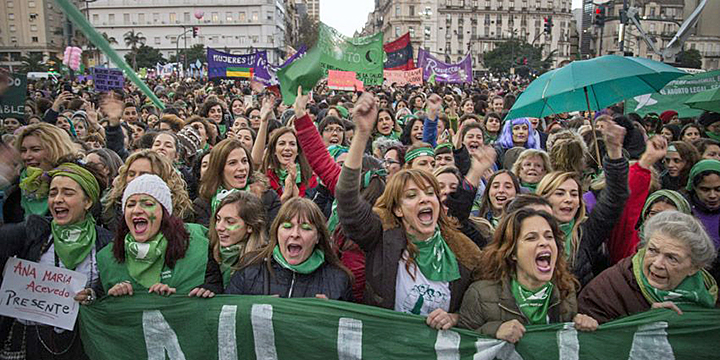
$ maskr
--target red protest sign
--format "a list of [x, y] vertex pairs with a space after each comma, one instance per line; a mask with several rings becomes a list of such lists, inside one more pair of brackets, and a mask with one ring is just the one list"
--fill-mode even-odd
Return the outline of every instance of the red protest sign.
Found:
[[328, 86], [330, 89], [339, 90], [351, 91], [355, 90], [356, 86], [356, 73], [351, 71], [328, 70]]

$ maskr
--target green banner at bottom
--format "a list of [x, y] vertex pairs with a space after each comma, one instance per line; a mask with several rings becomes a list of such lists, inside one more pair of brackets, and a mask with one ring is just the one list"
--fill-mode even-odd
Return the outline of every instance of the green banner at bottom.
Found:
[[218, 359], [222, 360], [247, 359], [267, 360], [284, 359], [436, 359], [440, 360], [481, 359], [521, 360], [542, 359], [717, 359], [720, 340], [720, 310], [687, 308], [681, 316], [670, 310], [655, 310], [631, 316], [602, 325], [597, 331], [590, 333], [575, 331], [569, 323], [528, 327], [526, 334], [516, 345], [481, 336], [471, 331], [457, 329], [438, 331], [429, 328], [422, 317], [356, 304], [316, 299], [282, 299], [270, 297], [220, 295], [210, 299], [199, 299], [180, 296], [166, 297], [145, 294], [119, 298], [106, 298], [91, 306], [83, 306], [80, 313], [81, 338], [90, 359]]

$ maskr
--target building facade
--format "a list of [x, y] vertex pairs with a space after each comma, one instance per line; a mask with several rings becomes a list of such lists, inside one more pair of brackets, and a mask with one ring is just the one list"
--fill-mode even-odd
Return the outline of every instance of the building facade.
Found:
[[54, 0], [5, 0], [0, 3], [0, 66], [11, 69], [21, 65], [21, 56], [26, 56], [34, 53], [43, 55], [46, 59], [50, 56], [56, 56], [61, 58], [65, 45], [63, 36], [64, 32], [64, 16]]
[[[118, 43], [112, 45], [119, 54], [123, 56], [131, 50], [124, 42], [124, 35], [132, 30], [146, 38], [145, 44], [161, 51], [164, 57], [176, 54], [177, 50], [197, 44], [236, 54], [249, 53], [258, 50], [267, 50], [269, 63], [278, 63], [283, 59], [286, 49], [286, 39], [292, 37], [294, 15], [287, 13], [285, 1], [281, 0], [99, 0], [87, 4], [87, 9], [81, 9], [92, 24], [98, 31], [116, 39]], [[193, 38], [193, 27], [198, 27], [198, 36]], [[202, 15], [199, 19], [196, 15]]]
[[[383, 31], [385, 42], [391, 41], [409, 31], [415, 49], [423, 47], [439, 58], [451, 62], [458, 62], [469, 52], [472, 56], [474, 70], [483, 70], [483, 54], [492, 50], [500, 43], [513, 38], [522, 40], [542, 47], [544, 57], [554, 51], [555, 66], [571, 59], [571, 29], [574, 25], [571, 9], [572, 0], [390, 0], [376, 0], [375, 11], [369, 16], [364, 33]], [[553, 26], [550, 33], [545, 33], [545, 19], [552, 19]]]

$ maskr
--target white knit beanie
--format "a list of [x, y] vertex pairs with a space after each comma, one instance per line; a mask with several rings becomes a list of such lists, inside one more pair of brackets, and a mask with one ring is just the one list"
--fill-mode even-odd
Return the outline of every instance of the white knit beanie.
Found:
[[129, 197], [136, 194], [146, 194], [151, 196], [159, 202], [167, 211], [171, 216], [173, 212], [171, 192], [167, 185], [159, 176], [152, 174], [144, 174], [132, 180], [127, 186], [123, 193], [122, 202], [122, 211], [125, 212], [126, 203]]

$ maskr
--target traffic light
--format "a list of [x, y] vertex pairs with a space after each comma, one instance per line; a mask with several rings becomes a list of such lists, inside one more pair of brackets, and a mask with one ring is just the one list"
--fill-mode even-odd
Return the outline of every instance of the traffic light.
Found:
[[604, 6], [597, 6], [595, 10], [595, 16], [594, 25], [598, 26], [599, 27], [603, 27], [606, 19], [605, 8]]
[[552, 21], [552, 17], [547, 17], [545, 18], [544, 19], [544, 32], [548, 34], [551, 34], [552, 29], [553, 25]]
[[196, 38], [198, 36], [199, 28], [200, 27], [193, 27], [192, 32], [193, 30], [193, 38]]

